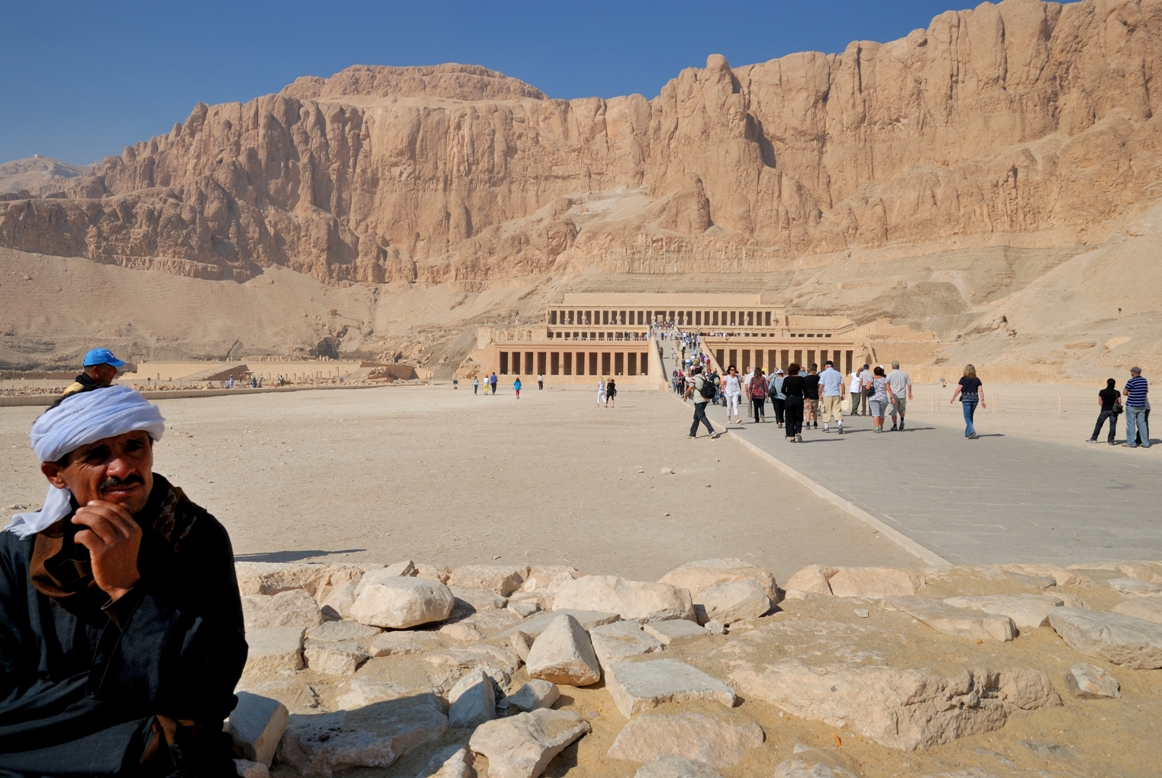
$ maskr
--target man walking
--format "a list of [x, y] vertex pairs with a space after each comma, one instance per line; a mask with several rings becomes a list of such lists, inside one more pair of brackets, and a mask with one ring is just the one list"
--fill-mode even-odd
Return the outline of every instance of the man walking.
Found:
[[1148, 389], [1148, 382], [1141, 374], [1141, 368], [1136, 366], [1131, 369], [1131, 377], [1123, 389], [1123, 394], [1125, 399], [1126, 433], [1127, 447], [1133, 448], [1138, 446], [1136, 439], [1140, 431], [1141, 447], [1147, 448], [1151, 446], [1146, 416]]
[[860, 379], [861, 392], [863, 393], [863, 411], [862, 415], [867, 416], [870, 412], [869, 399], [870, 395], [866, 392], [873, 383], [874, 377], [869, 364], [865, 363], [862, 367], [859, 375]]
[[850, 383], [848, 388], [851, 396], [851, 401], [850, 416], [855, 416], [860, 415], [859, 411], [864, 396], [862, 390], [862, 379], [860, 373], [860, 369], [854, 369], [850, 376]]
[[820, 378], [817, 372], [817, 365], [813, 363], [808, 366], [808, 373], [804, 380], [804, 387], [807, 413], [804, 422], [804, 427], [818, 428], [819, 406], [819, 386]]
[[498, 378], [494, 371], [489, 378], [489, 382], [492, 395], [495, 395], [498, 383]]
[[824, 434], [829, 432], [829, 421], [835, 419], [837, 423], [837, 433], [843, 435], [843, 418], [841, 405], [844, 395], [844, 379], [841, 373], [834, 369], [833, 361], [825, 361], [823, 371], [819, 376], [819, 390], [822, 396], [821, 398], [823, 425]]
[[690, 429], [689, 438], [694, 439], [697, 433], [699, 422], [705, 425], [712, 440], [719, 437], [706, 417], [706, 407], [717, 391], [718, 382], [716, 378], [704, 376], [702, 367], [696, 366], [694, 370], [694, 380], [687, 386], [684, 397], [684, 401], [688, 401], [691, 395], [694, 395], [694, 409], [693, 422]]
[[[907, 401], [912, 400], [912, 383], [908, 374], [900, 369], [899, 361], [891, 361], [892, 371], [886, 376], [894, 398], [890, 413], [893, 423], [892, 431], [903, 430], [905, 425], [904, 421]], [[897, 426], [897, 412], [899, 417]]]

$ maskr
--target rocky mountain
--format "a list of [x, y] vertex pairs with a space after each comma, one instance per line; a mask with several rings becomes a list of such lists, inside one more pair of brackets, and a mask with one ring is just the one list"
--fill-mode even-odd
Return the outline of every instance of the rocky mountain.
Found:
[[330, 78], [301, 78], [281, 91], [243, 104], [201, 105], [169, 133], [128, 147], [86, 175], [67, 180], [67, 200], [24, 200], [0, 204], [0, 246], [208, 278], [248, 278], [261, 268], [279, 264], [327, 282], [493, 282], [588, 271], [619, 273], [778, 271], [806, 257], [899, 246], [927, 246], [923, 251], [980, 246], [1060, 247], [1099, 242], [1161, 197], [1162, 0], [1088, 0], [1066, 5], [1029, 0], [1007, 0], [936, 17], [929, 27], [887, 44], [856, 42], [837, 55], [804, 53], [737, 68], [715, 54], [704, 68], [684, 70], [655, 96], [554, 100], [522, 82], [480, 67], [449, 64], [423, 68], [352, 67]]
[[90, 167], [74, 165], [45, 157], [36, 156], [0, 164], [0, 197], [6, 200], [48, 196], [63, 192], [68, 180], [90, 172]]

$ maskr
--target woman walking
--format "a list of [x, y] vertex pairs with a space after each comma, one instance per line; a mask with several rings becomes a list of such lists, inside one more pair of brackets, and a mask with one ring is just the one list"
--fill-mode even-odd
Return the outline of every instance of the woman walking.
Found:
[[1109, 419], [1109, 426], [1107, 439], [1108, 445], [1115, 445], [1115, 440], [1117, 420], [1123, 409], [1120, 401], [1121, 393], [1114, 388], [1116, 384], [1115, 379], [1111, 378], [1106, 381], [1106, 388], [1098, 392], [1100, 412], [1092, 435], [1088, 442], [1093, 443], [1097, 442], [1104, 422]]
[[982, 390], [983, 384], [977, 376], [975, 368], [971, 363], [965, 366], [964, 373], [957, 386], [950, 401], [951, 405], [960, 395], [966, 426], [965, 436], [969, 439], [977, 439], [978, 437], [973, 425], [974, 414], [978, 403], [983, 408], [987, 408]]
[[615, 379], [611, 378], [608, 382], [606, 388], [606, 407], [615, 407], [615, 398], [617, 393]]
[[801, 432], [803, 419], [805, 384], [804, 378], [799, 375], [800, 367], [797, 363], [792, 363], [788, 368], [788, 374], [785, 378], [782, 385], [782, 391], [785, 396], [785, 434], [788, 442], [802, 442]]
[[775, 375], [771, 380], [768, 389], [769, 396], [770, 396], [778, 428], [783, 428], [784, 424], [786, 397], [782, 390], [783, 383], [785, 379], [785, 372], [780, 368], [775, 371]]
[[605, 403], [606, 397], [606, 386], [604, 378], [600, 378], [599, 381], [597, 391], [597, 404], [599, 408]]
[[519, 400], [520, 398], [520, 392], [522, 387], [522, 383], [519, 377], [517, 377], [514, 382], [513, 386], [515, 391], [516, 399]]
[[881, 366], [877, 366], [874, 370], [870, 386], [873, 390], [868, 398], [868, 407], [873, 418], [874, 432], [878, 433], [883, 432], [883, 428], [886, 409], [890, 401], [891, 391], [884, 370]]
[[723, 393], [726, 399], [728, 413], [727, 424], [729, 424], [733, 415], [737, 423], [741, 423], [739, 404], [742, 392], [740, 378], [734, 365], [730, 365], [727, 372], [724, 382]]
[[748, 385], [751, 401], [754, 419], [754, 423], [760, 423], [764, 416], [764, 408], [768, 389], [768, 385], [761, 368], [756, 368]]

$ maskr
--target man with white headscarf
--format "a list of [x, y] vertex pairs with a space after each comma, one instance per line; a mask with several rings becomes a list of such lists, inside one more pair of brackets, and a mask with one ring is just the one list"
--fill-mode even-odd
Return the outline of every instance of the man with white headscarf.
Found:
[[29, 436], [50, 488], [41, 511], [14, 515], [0, 541], [0, 776], [219, 776], [236, 774], [221, 724], [237, 702], [233, 692], [248, 655], [230, 540], [223, 526], [152, 469], [154, 444], [165, 432], [160, 411], [130, 387], [96, 387], [65, 398], [37, 419]]

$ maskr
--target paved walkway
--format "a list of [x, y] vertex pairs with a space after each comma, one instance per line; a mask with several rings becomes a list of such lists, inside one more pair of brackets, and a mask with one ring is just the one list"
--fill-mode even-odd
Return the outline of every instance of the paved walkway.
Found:
[[[965, 440], [962, 430], [918, 424], [902, 432], [874, 434], [870, 417], [847, 418], [844, 436], [813, 430], [805, 431], [803, 444], [788, 444], [768, 405], [768, 423], [732, 425], [723, 440], [737, 436], [944, 559], [959, 564], [1044, 561], [1065, 565], [1083, 562], [1162, 558], [1162, 461], [1152, 457], [1101, 457], [1101, 452], [984, 433], [975, 441]], [[712, 405], [707, 414], [718, 430], [725, 427], [725, 407]]]

